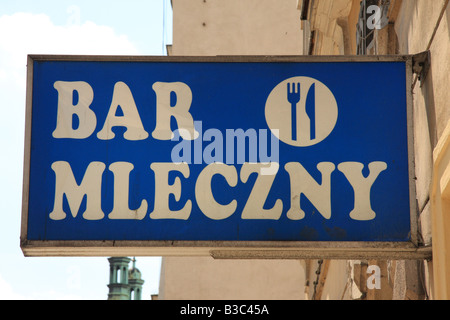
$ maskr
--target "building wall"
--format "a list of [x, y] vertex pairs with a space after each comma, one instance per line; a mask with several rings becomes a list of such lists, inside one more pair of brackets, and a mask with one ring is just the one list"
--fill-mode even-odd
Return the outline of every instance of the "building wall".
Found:
[[[448, 199], [441, 198], [441, 194], [430, 193], [430, 186], [437, 184], [444, 190], [442, 179], [443, 172], [437, 172], [438, 165], [434, 159], [443, 151], [439, 146], [449, 140], [449, 132], [445, 130], [449, 123], [450, 117], [450, 93], [448, 89], [450, 85], [450, 78], [448, 74], [450, 67], [450, 9], [449, 0], [435, 1], [431, 6], [429, 2], [420, 0], [403, 1], [402, 8], [395, 27], [399, 39], [400, 51], [406, 53], [415, 53], [430, 50], [431, 56], [430, 69], [425, 79], [418, 81], [413, 90], [414, 94], [416, 166], [418, 203], [420, 210], [420, 220], [425, 243], [433, 243], [433, 266], [427, 265], [428, 270], [434, 270], [434, 281], [429, 281], [430, 284], [428, 290], [432, 292], [432, 297], [439, 299], [449, 299], [450, 284], [447, 277], [450, 267], [449, 258], [446, 252], [449, 247], [449, 240], [445, 238], [450, 226], [445, 216], [449, 214], [448, 205]], [[437, 202], [448, 210], [436, 210]], [[432, 228], [434, 219], [443, 219]], [[448, 162], [443, 166], [449, 168]], [[432, 278], [430, 274], [427, 274], [428, 278]]]
[[[447, 0], [428, 1], [424, 0], [391, 0], [389, 6], [389, 24], [381, 30], [375, 30], [375, 42], [366, 54], [415, 54], [429, 50], [431, 54], [430, 68], [425, 78], [415, 80], [413, 88], [414, 139], [418, 212], [422, 245], [429, 246], [433, 245], [433, 261], [359, 261], [355, 262], [343, 261], [329, 261], [329, 270], [338, 269], [343, 271], [327, 275], [321, 298], [339, 299], [350, 283], [358, 287], [355, 298], [361, 293], [361, 299], [433, 299], [450, 298], [448, 292], [450, 287], [447, 275], [450, 268], [450, 259], [446, 253], [450, 241], [445, 235], [450, 225], [445, 215], [450, 207], [448, 201], [449, 179], [444, 179], [450, 165], [448, 147], [450, 128], [450, 97], [448, 72], [450, 65], [450, 8]], [[310, 2], [309, 14], [303, 26], [310, 24], [304, 31], [307, 38], [313, 32], [309, 52], [315, 55], [356, 54], [356, 27], [360, 6], [360, 0], [315, 0]], [[382, 280], [382, 289], [371, 290], [365, 285], [370, 274], [365, 271], [369, 265], [380, 266]], [[439, 168], [435, 162], [441, 160]], [[344, 272], [344, 266], [350, 267]], [[343, 278], [348, 280], [347, 284]]]
[[173, 34], [172, 55], [299, 55], [302, 51], [302, 39], [300, 29], [299, 11], [297, 9], [297, 0], [225, 0], [191, 0], [187, 1], [173, 0], [172, 4], [173, 8]]
[[188, 299], [199, 300], [219, 300], [223, 299], [230, 300], [252, 299], [273, 300], [279, 299], [286, 300], [301, 300], [305, 298], [304, 287], [305, 278], [304, 268], [300, 260], [215, 260], [209, 257], [164, 257], [162, 266], [164, 278], [160, 285], [159, 299], [182, 300]]
[[[299, 55], [302, 51], [302, 35], [300, 27], [300, 13], [297, 9], [297, 0], [188, 0], [173, 0], [173, 34], [172, 55], [196, 56], [215, 55]], [[305, 299], [304, 286], [305, 279], [304, 262], [297, 260], [215, 260], [210, 257], [163, 257], [159, 299]]]

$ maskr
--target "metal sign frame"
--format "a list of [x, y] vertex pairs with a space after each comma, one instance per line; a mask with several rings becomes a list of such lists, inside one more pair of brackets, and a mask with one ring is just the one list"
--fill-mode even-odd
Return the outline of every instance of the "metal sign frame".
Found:
[[[20, 245], [25, 256], [172, 256], [195, 256], [210, 255], [215, 258], [226, 259], [353, 259], [431, 259], [431, 248], [421, 246], [418, 235], [418, 222], [416, 202], [413, 124], [413, 101], [411, 89], [413, 74], [414, 55], [380, 56], [231, 56], [209, 57], [168, 57], [146, 56], [78, 56], [56, 55], [29, 55], [27, 67], [26, 118], [22, 214]], [[35, 61], [77, 61], [166, 62], [302, 62], [306, 63], [337, 62], [405, 62], [407, 117], [409, 172], [410, 215], [411, 231], [410, 241], [402, 242], [325, 242], [285, 241], [128, 241], [110, 240], [78, 241], [28, 240], [28, 210], [29, 202], [32, 108], [33, 86], [33, 65]]]

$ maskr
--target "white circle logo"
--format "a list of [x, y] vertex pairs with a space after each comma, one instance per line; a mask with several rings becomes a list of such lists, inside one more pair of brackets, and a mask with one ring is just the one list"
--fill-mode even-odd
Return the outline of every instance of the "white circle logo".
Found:
[[315, 79], [307, 77], [295, 77], [285, 80], [276, 86], [268, 96], [265, 107], [265, 116], [267, 124], [274, 135], [280, 140], [292, 146], [303, 147], [311, 146], [319, 143], [329, 136], [333, 130], [337, 122], [338, 114], [338, 108], [336, 100], [332, 92], [321, 82]]

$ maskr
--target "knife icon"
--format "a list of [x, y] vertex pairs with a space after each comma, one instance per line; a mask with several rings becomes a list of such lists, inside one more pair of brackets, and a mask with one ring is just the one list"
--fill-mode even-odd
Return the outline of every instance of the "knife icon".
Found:
[[310, 140], [314, 140], [316, 137], [316, 119], [315, 115], [316, 111], [315, 104], [315, 83], [313, 83], [309, 89], [308, 93], [307, 93], [305, 109], [306, 113], [308, 116], [310, 120]]

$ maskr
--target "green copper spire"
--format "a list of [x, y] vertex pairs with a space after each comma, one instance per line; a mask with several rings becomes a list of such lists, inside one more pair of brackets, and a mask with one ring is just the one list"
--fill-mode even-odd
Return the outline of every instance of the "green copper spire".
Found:
[[[110, 277], [108, 286], [109, 290], [108, 296], [108, 300], [141, 300], [142, 296], [142, 286], [144, 282], [141, 278], [141, 272], [136, 267], [136, 258], [131, 259], [127, 257], [112, 257], [108, 259], [110, 266]], [[133, 261], [131, 269], [128, 268], [129, 262]]]

